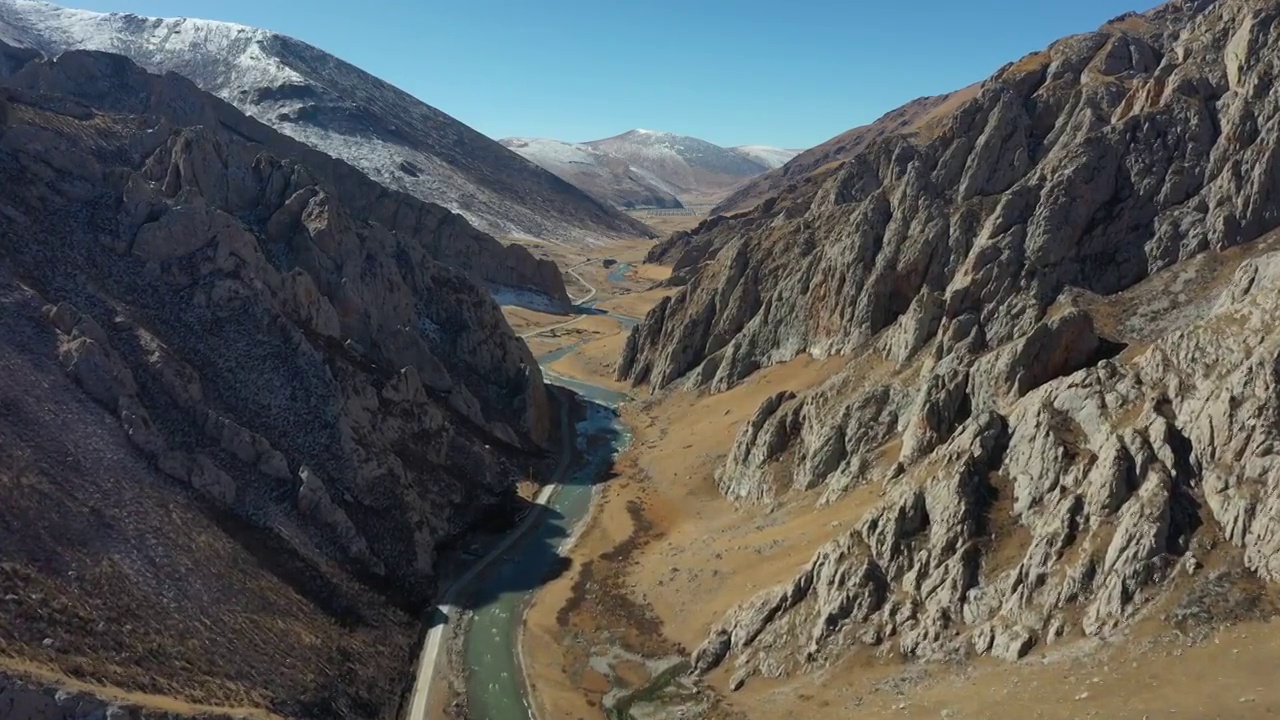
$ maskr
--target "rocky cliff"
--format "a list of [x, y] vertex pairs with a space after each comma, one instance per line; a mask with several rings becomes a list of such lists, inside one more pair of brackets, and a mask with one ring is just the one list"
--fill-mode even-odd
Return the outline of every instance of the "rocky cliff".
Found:
[[516, 482], [544, 457], [553, 418], [537, 364], [484, 289], [465, 274], [438, 261], [462, 244], [492, 242], [446, 211], [379, 188], [349, 168], [314, 153], [276, 154], [289, 145], [176, 76], [150, 77], [120, 56], [74, 51], [54, 61], [33, 60], [4, 81], [0, 150], [0, 366], [6, 379], [0, 394], [0, 503], [14, 522], [0, 522], [0, 594], [6, 606], [0, 632], [7, 650], [95, 681], [234, 707], [269, 707], [289, 716], [366, 717], [393, 715], [416, 635], [402, 608], [416, 614], [435, 585], [433, 567], [440, 544], [506, 506]]
[[72, 51], [51, 62], [35, 62], [41, 56], [31, 51], [0, 43], [0, 55], [5, 59], [0, 74], [6, 84], [78, 97], [100, 109], [129, 113], [146, 112], [175, 126], [220, 127], [250, 142], [269, 148], [274, 155], [304, 164], [320, 184], [331, 191], [341, 192], [349, 211], [359, 219], [378, 224], [421, 244], [433, 259], [464, 271], [483, 284], [538, 290], [559, 303], [569, 303], [561, 275], [553, 261], [536, 259], [521, 245], [505, 245], [471, 226], [464, 218], [436, 205], [386, 187], [345, 162], [332, 158], [245, 115], [177, 74], [153, 75], [118, 56], [86, 51]]
[[805, 186], [822, 181], [826, 171], [858, 154], [870, 143], [891, 135], [917, 132], [952, 111], [955, 106], [970, 99], [977, 88], [973, 86], [944, 95], [920, 98], [888, 113], [867, 125], [854, 128], [813, 148], [794, 154], [786, 163], [775, 166], [768, 172], [753, 178], [737, 187], [711, 210], [711, 216], [733, 214], [751, 210], [759, 203], [775, 196], [807, 192]]
[[1130, 14], [1006, 66], [946, 113], [908, 132], [890, 133], [741, 216], [716, 219], [655, 249], [654, 258], [671, 261], [688, 287], [652, 310], [628, 341], [618, 376], [659, 389], [678, 383], [714, 393], [799, 354], [852, 356], [845, 369], [814, 392], [773, 396], [744, 427], [718, 476], [721, 490], [739, 503], [830, 502], [855, 486], [878, 486], [884, 498], [787, 581], [729, 612], [692, 659], [702, 672], [735, 658], [735, 686], [756, 673], [775, 676], [833, 662], [862, 646], [911, 658], [950, 659], [988, 653], [1014, 661], [1039, 645], [1083, 637], [1110, 637], [1159, 607], [1166, 623], [1225, 622], [1266, 602], [1280, 566], [1274, 513], [1280, 473], [1274, 462], [1280, 404], [1274, 385], [1280, 354], [1272, 308], [1280, 295], [1274, 228], [1280, 225], [1280, 103], [1272, 91], [1280, 68], [1280, 5], [1272, 0], [1179, 0], [1144, 14]]

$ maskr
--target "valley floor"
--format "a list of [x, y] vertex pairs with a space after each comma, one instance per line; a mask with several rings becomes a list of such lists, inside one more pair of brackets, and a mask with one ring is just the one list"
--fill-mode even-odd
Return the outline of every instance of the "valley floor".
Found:
[[[573, 570], [539, 590], [526, 615], [523, 650], [538, 720], [602, 718], [621, 698], [658, 696], [661, 702], [632, 705], [631, 718], [663, 718], [683, 707], [691, 718], [766, 720], [791, 716], [828, 720], [857, 717], [946, 718], [1034, 717], [1053, 718], [1263, 718], [1280, 716], [1280, 687], [1271, 682], [1280, 654], [1280, 624], [1260, 619], [1272, 615], [1274, 600], [1266, 588], [1220, 575], [1212, 564], [1179, 581], [1185, 589], [1149, 609], [1143, 621], [1109, 642], [1078, 639], [1041, 647], [1017, 664], [983, 658], [960, 666], [905, 662], [895, 655], [863, 648], [833, 667], [793, 678], [754, 678], [736, 692], [729, 690], [731, 670], [718, 669], [699, 687], [659, 687], [654, 678], [685, 659], [726, 611], [763, 589], [791, 579], [798, 567], [882, 496], [880, 485], [861, 486], [830, 506], [815, 509], [815, 496], [801, 495], [770, 511], [736, 509], [717, 489], [715, 475], [741, 426], [767, 397], [784, 390], [803, 391], [831, 377], [846, 360], [801, 358], [760, 372], [729, 392], [711, 396], [677, 391], [638, 399], [623, 408], [623, 418], [634, 434], [633, 446], [619, 458], [571, 555]], [[577, 348], [552, 366], [558, 374], [605, 386], [615, 386], [612, 364], [626, 336], [591, 324], [560, 344]], [[1198, 622], [1171, 624], [1167, 618], [1190, 616]], [[643, 306], [643, 293], [628, 300]]]
[[[624, 409], [624, 418], [636, 436], [632, 448], [621, 457], [571, 558], [574, 570], [540, 590], [527, 615], [524, 651], [539, 718], [602, 718], [605, 701], [650, 682], [654, 674], [641, 660], [674, 662], [700, 643], [723, 612], [762, 589], [786, 580], [848, 521], [880, 497], [878, 487], [868, 486], [819, 511], [803, 498], [771, 513], [739, 512], [716, 490], [714, 472], [739, 426], [767, 396], [784, 389], [801, 390], [829, 376], [841, 361], [802, 359], [763, 372], [732, 392], [711, 396], [677, 394], [636, 402]], [[1247, 621], [1218, 632], [1183, 633], [1160, 621], [1171, 608], [1154, 608], [1147, 620], [1121, 639], [1106, 644], [1090, 641], [1048, 647], [1015, 664], [983, 659], [967, 667], [907, 663], [865, 651], [828, 670], [792, 679], [755, 678], [737, 693], [728, 692], [729, 671], [713, 672], [702, 696], [687, 703], [690, 709], [711, 703], [702, 717], [766, 720], [801, 711], [805, 718], [842, 720], [856, 709], [859, 717], [966, 718], [1013, 717], [1075, 718], [1098, 717], [1265, 718], [1280, 715], [1280, 687], [1271, 682], [1280, 654], [1280, 627], [1275, 622]], [[1265, 597], [1240, 598], [1240, 588], [1223, 586], [1219, 592], [1234, 595], [1208, 600], [1209, 612], [1232, 613]], [[606, 379], [583, 372], [580, 376], [595, 383]]]

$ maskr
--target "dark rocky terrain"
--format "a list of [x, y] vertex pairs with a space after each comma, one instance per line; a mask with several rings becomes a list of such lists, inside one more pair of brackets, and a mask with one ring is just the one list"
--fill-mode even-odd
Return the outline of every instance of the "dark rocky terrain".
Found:
[[974, 86], [941, 96], [921, 98], [892, 111], [870, 124], [852, 129], [826, 142], [802, 152], [783, 166], [774, 168], [739, 185], [711, 210], [711, 215], [727, 215], [749, 210], [762, 201], [777, 196], [787, 196], [811, 192], [806, 188], [820, 182], [844, 160], [850, 159], [862, 151], [871, 142], [890, 135], [927, 132], [932, 122], [946, 117], [955, 106], [971, 98], [978, 88]]
[[[538, 285], [563, 295], [559, 279], [519, 250], [508, 251], [446, 210], [380, 187], [350, 167], [285, 139], [175, 75], [151, 76], [122, 56], [73, 50], [53, 61], [0, 43], [0, 370], [0, 603], [0, 672], [37, 668], [40, 672], [216, 708], [263, 708], [292, 717], [393, 717], [412, 668], [420, 611], [436, 584], [433, 568], [441, 543], [508, 510], [517, 482], [546, 457], [553, 416], [537, 364], [477, 279]], [[494, 268], [490, 251], [516, 259]]]
[[[77, 94], [107, 107], [130, 111], [150, 110], [148, 103], [162, 105], [163, 118], [176, 125], [221, 126], [249, 141], [266, 146], [276, 155], [303, 163], [327, 187], [341, 187], [348, 206], [354, 212], [397, 233], [417, 236], [434, 259], [469, 273], [476, 280], [490, 285], [536, 290], [561, 303], [568, 300], [559, 270], [551, 261], [535, 259], [523, 246], [505, 245], [471, 226], [465, 219], [436, 204], [425, 202], [376, 182], [356, 168], [319, 151], [241, 113], [237, 109], [172, 74], [162, 78], [135, 71], [106, 83], [92, 72], [49, 74], [35, 66], [21, 81], [41, 90]], [[2, 60], [6, 75], [12, 75], [33, 58], [41, 57], [37, 51], [5, 45]], [[76, 53], [69, 64], [86, 57], [100, 57]], [[124, 93], [141, 93], [135, 98]]]
[[737, 216], [716, 218], [655, 248], [649, 260], [672, 262], [683, 291], [658, 305], [630, 337], [617, 375], [638, 384], [722, 393], [762, 369], [803, 355], [850, 357], [845, 367], [816, 390], [771, 397], [742, 428], [719, 474], [720, 491], [743, 506], [833, 502], [856, 487], [879, 487], [880, 499], [788, 581], [760, 593], [726, 615], [691, 659], [699, 672], [734, 662], [732, 685], [833, 666], [860, 650], [919, 660], [955, 661], [981, 654], [1016, 661], [1039, 646], [1120, 637], [1166, 600], [1215, 594], [1235, 609], [1205, 616], [1210, 623], [1273, 614], [1280, 571], [1280, 471], [1274, 451], [1280, 441], [1280, 331], [1273, 310], [1280, 297], [1280, 96], [1280, 4], [1272, 0], [1177, 0], [1144, 14], [1129, 14], [1010, 64], [954, 102], [929, 101], [928, 122], [868, 136]]

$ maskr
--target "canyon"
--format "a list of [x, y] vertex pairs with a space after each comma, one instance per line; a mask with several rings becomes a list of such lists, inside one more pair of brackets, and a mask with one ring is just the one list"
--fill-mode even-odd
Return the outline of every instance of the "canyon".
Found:
[[442, 263], [471, 244], [509, 251], [450, 212], [378, 186], [350, 167], [309, 150], [302, 153], [177, 75], [152, 76], [121, 56], [75, 51], [50, 60], [0, 45], [12, 73], [3, 79], [6, 113], [0, 143], [3, 184], [3, 276], [4, 457], [6, 649], [27, 662], [138, 692], [181, 695], [205, 706], [257, 707], [302, 717], [375, 716], [398, 699], [403, 668], [410, 666], [417, 607], [434, 594], [439, 548], [474, 525], [511, 511], [515, 478], [552, 459], [553, 405], [528, 347], [514, 335], [486, 290], [463, 271]]
[[[962, 89], [914, 101], [789, 159], [763, 148], [717, 148], [738, 159], [692, 170], [692, 181], [574, 188], [591, 210], [471, 219], [459, 195], [389, 178], [305, 129], [310, 116], [258, 117], [293, 94], [253, 103], [161, 53], [179, 32], [240, 38], [217, 26], [59, 11], [25, 0], [0, 0], [0, 362], [11, 381], [0, 393], [0, 599], [0, 716], [481, 718], [496, 720], [808, 717], [1274, 717], [1280, 706], [1270, 670], [1279, 659], [1280, 323], [1280, 32], [1276, 0], [1175, 0], [1057, 41]], [[552, 147], [612, 172], [698, 145], [661, 132], [635, 131], [603, 142]], [[691, 194], [711, 212], [678, 216], [662, 240], [612, 206], [683, 203]], [[557, 234], [564, 242], [516, 245], [521, 233]], [[516, 150], [556, 141], [504, 140]]]

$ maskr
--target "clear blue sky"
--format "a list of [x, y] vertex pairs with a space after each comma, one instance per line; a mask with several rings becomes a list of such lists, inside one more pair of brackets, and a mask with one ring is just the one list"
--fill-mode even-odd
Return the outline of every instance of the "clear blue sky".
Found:
[[580, 141], [610, 136], [637, 127], [688, 134], [724, 145], [755, 144], [810, 147], [918, 96], [946, 92], [985, 78], [995, 69], [1066, 34], [1091, 30], [1125, 10], [1150, 8], [1157, 0], [749, 0], [170, 0], [63, 0], [61, 4], [101, 11], [128, 11], [147, 15], [204, 17], [265, 27], [303, 39], [372, 72], [492, 137], [531, 136]]

